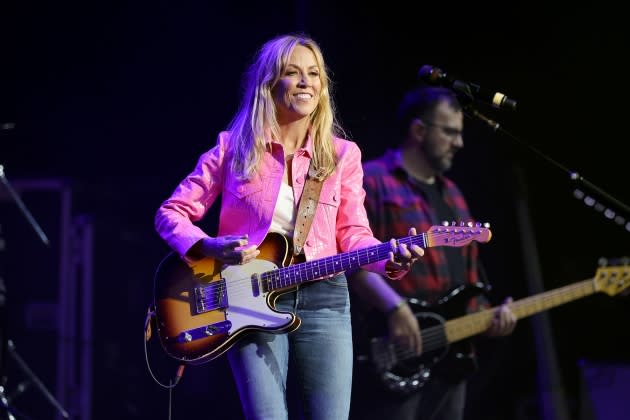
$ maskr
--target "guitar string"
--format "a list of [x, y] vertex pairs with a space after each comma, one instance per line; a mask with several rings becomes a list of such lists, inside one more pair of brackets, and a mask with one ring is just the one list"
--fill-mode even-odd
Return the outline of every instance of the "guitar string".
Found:
[[[384, 243], [371, 247], [326, 257], [316, 260], [280, 268], [261, 273], [259, 277], [267, 279], [272, 286], [270, 291], [286, 287], [290, 287], [308, 281], [313, 281], [347, 271], [348, 268], [341, 270], [331, 270], [332, 263], [338, 260], [343, 267], [346, 263], [350, 269], [357, 259], [366, 258], [364, 265], [384, 260], [383, 254], [388, 254], [391, 250], [388, 243]], [[220, 301], [221, 297], [224, 293], [224, 289], [227, 285], [213, 287], [215, 283], [230, 281], [230, 294], [228, 298], [252, 295], [252, 276], [243, 278], [217, 280], [208, 285], [200, 286], [204, 292], [211, 288], [216, 290], [204, 294], [203, 304], [207, 304]], [[407, 237], [400, 240], [414, 244], [422, 244], [426, 242], [421, 234], [414, 237]], [[378, 258], [371, 262], [371, 254], [374, 254]], [[282, 279], [279, 275], [280, 271], [286, 274]], [[304, 278], [312, 278], [309, 280], [301, 280]], [[279, 274], [270, 274], [275, 272]]]
[[[297, 285], [305, 282], [318, 280], [344, 272], [353, 266], [359, 266], [356, 261], [361, 259], [361, 257], [366, 257], [367, 261], [363, 265], [381, 261], [387, 258], [382, 256], [383, 248], [374, 252], [376, 259], [371, 262], [371, 251], [359, 250], [354, 252], [357, 256], [349, 255], [342, 256], [338, 255], [326, 257], [322, 259], [307, 262], [271, 270], [260, 274], [261, 279], [268, 282], [271, 286], [269, 291]], [[214, 283], [220, 283], [220, 280], [216, 281], [209, 285], [201, 287], [205, 291], [211, 288], [210, 293], [205, 293], [204, 303], [219, 301], [224, 292], [224, 288], [228, 286], [223, 283], [230, 280], [230, 289], [234, 288], [230, 295], [236, 297], [252, 294], [251, 284], [252, 280], [251, 275], [250, 277], [231, 279], [220, 279], [224, 281], [219, 285], [214, 286]], [[335, 269], [334, 265], [341, 265], [340, 269]], [[341, 267], [350, 266], [344, 269]]]
[[[515, 312], [520, 313], [527, 314], [526, 310], [530, 307], [535, 306], [533, 309], [536, 313], [538, 308], [546, 308], [548, 303], [554, 303], [558, 304], [559, 297], [566, 299], [572, 300], [577, 297], [582, 297], [593, 292], [587, 289], [593, 289], [592, 279], [566, 286], [549, 292], [543, 296], [531, 296], [510, 304], [511, 309]], [[482, 311], [467, 315], [471, 318], [463, 325], [455, 329], [455, 331], [477, 329], [480, 333], [489, 327], [493, 315], [492, 313], [495, 308], [491, 308]], [[422, 330], [423, 346], [423, 351], [431, 351], [444, 346], [445, 338], [441, 337], [435, 337], [436, 334], [441, 335], [444, 326], [432, 327]], [[393, 353], [396, 358], [407, 358], [416, 357], [415, 352], [403, 345], [398, 343], [391, 342], [387, 344], [393, 347]], [[485, 324], [480, 327], [480, 323]], [[437, 347], [433, 348], [437, 343]]]
[[[326, 272], [330, 269], [329, 264], [335, 260], [346, 258], [348, 264], [351, 259], [356, 259], [362, 252], [365, 256], [372, 251], [382, 254], [386, 250], [388, 254], [391, 250], [388, 243], [383, 243], [375, 246], [326, 257], [321, 259], [280, 268], [260, 274], [262, 278], [267, 273], [283, 270], [289, 274], [284, 278], [289, 277], [288, 284], [282, 284], [283, 279], [275, 278], [271, 275], [266, 276], [270, 282], [275, 282], [271, 289], [273, 290], [285, 287], [290, 287], [303, 282], [317, 280], [343, 272], [348, 270], [335, 271], [322, 275], [313, 273], [315, 264], [319, 266], [320, 272], [322, 263]], [[412, 245], [416, 244], [426, 247], [430, 246], [429, 235], [434, 242], [444, 242], [448, 243], [449, 238], [453, 242], [452, 236], [464, 234], [478, 236], [488, 230], [477, 229], [473, 231], [461, 228], [461, 230], [455, 229], [451, 232], [444, 232], [424, 233], [399, 239], [398, 241], [407, 245]], [[231, 296], [238, 297], [251, 295], [251, 277], [248, 278], [230, 279], [231, 284], [230, 288], [234, 287], [236, 289], [231, 292]], [[223, 295], [223, 290], [220, 288], [211, 295], [208, 295], [203, 304], [216, 301]], [[310, 268], [311, 276], [317, 276], [309, 280], [302, 280], [303, 277], [301, 273], [307, 273]], [[466, 238], [465, 243], [450, 246], [463, 246], [475, 238]], [[377, 260], [371, 262], [368, 260], [364, 265], [384, 260], [381, 254]], [[357, 257], [352, 257], [353, 252], [357, 254]], [[201, 287], [209, 287], [210, 285]], [[246, 286], [243, 290], [242, 286]], [[211, 283], [217, 283], [217, 281]]]
[[[594, 282], [597, 278], [590, 279], [564, 286], [539, 295], [530, 296], [510, 304], [511, 309], [518, 315], [518, 319], [567, 302], [590, 295], [597, 291]], [[481, 332], [489, 327], [495, 307], [468, 315], [471, 318], [459, 327], [451, 327], [455, 331], [467, 330], [466, 334], [470, 337], [470, 330], [475, 329]], [[423, 351], [431, 351], [446, 346], [446, 337], [443, 324], [439, 326], [427, 328], [422, 331], [423, 345]], [[381, 338], [386, 346], [392, 350], [395, 358], [404, 359], [416, 357], [415, 352], [401, 344], [389, 341], [384, 337]], [[435, 338], [436, 333], [444, 336]], [[450, 322], [456, 321], [457, 318], [449, 321]], [[486, 324], [479, 327], [479, 323]], [[604, 277], [609, 280], [609, 275]], [[620, 287], [625, 287], [620, 283]]]
[[[201, 286], [205, 291], [211, 293], [206, 293], [202, 303], [207, 305], [210, 303], [220, 301], [220, 298], [224, 293], [226, 286], [223, 282], [228, 281], [232, 283], [230, 287], [235, 289], [231, 291], [230, 297], [238, 297], [246, 295], [251, 295], [251, 278], [239, 278], [237, 279], [222, 279], [205, 286]], [[518, 310], [522, 306], [528, 306], [533, 297], [537, 300], [541, 301], [541, 305], [551, 301], [557, 300], [558, 295], [563, 295], [567, 293], [567, 289], [575, 288], [574, 295], [583, 295], [583, 292], [578, 291], [584, 286], [578, 285], [571, 285], [564, 288], [554, 291], [543, 297], [536, 296], [524, 299], [518, 302], [513, 303], [512, 307]], [[294, 268], [295, 265], [278, 269], [278, 271], [285, 270], [289, 272], [288, 275], [292, 277], [302, 276], [295, 272], [305, 271], [305, 269]], [[591, 282], [587, 280], [586, 288], [592, 287]], [[243, 284], [248, 287], [242, 288]], [[330, 275], [335, 274], [333, 273], [322, 276]], [[271, 281], [275, 280], [272, 277]], [[290, 283], [287, 287], [292, 285]]]
[[[446, 345], [446, 338], [442, 326], [437, 326], [435, 327], [430, 327], [422, 331], [422, 350], [423, 352], [436, 350]], [[415, 357], [419, 357], [422, 355], [417, 355], [413, 350], [402, 344], [389, 341], [387, 338], [383, 338], [383, 342], [388, 350], [393, 350], [393, 354], [398, 359], [403, 359]], [[392, 352], [386, 352], [386, 354], [391, 354]]]
[[[301, 283], [304, 275], [314, 280], [345, 271], [352, 267], [351, 263], [356, 263], [357, 259], [366, 258], [365, 262], [356, 265], [357, 267], [386, 259], [391, 250], [389, 243], [381, 243], [379, 245], [342, 254], [335, 255], [316, 260], [261, 273], [260, 277], [265, 279], [272, 286], [268, 289], [272, 291], [279, 288], [292, 286], [296, 283]], [[248, 278], [230, 279], [221, 279], [224, 281], [213, 281], [210, 285], [200, 286], [203, 294], [200, 300], [195, 293], [196, 305], [202, 304], [203, 312], [229, 308], [229, 298], [237, 298], [241, 296], [252, 296], [252, 276]], [[448, 236], [452, 238], [444, 238], [442, 245], [451, 243], [451, 246], [463, 246], [465, 243], [460, 244], [454, 243], [452, 237], [453, 233], [478, 235], [482, 230], [474, 232], [464, 229], [454, 229], [453, 231], [433, 232], [431, 236], [437, 244], [440, 237]], [[431, 246], [428, 232], [399, 239], [399, 243], [410, 245], [417, 244], [423, 247]], [[344, 262], [350, 266], [341, 270], [331, 270], [331, 263], [340, 261], [343, 268]], [[229, 290], [230, 294], [227, 303], [223, 301], [223, 297]], [[229, 289], [225, 282], [231, 281]], [[373, 254], [378, 257], [372, 262]], [[468, 243], [474, 239], [470, 238], [466, 238]], [[284, 279], [280, 277], [281, 273], [285, 274]], [[288, 277], [288, 284], [283, 283]]]

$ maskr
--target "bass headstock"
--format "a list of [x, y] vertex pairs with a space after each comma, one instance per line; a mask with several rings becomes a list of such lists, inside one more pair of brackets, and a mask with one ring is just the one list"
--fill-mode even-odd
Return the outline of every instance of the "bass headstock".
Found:
[[626, 257], [621, 258], [611, 259], [601, 258], [599, 262], [600, 266], [597, 270], [593, 279], [597, 291], [603, 292], [611, 296], [617, 295], [630, 287], [630, 258]]

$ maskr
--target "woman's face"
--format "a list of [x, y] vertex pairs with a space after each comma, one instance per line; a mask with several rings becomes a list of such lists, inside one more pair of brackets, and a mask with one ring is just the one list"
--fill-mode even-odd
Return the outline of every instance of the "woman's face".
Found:
[[306, 47], [298, 44], [294, 49], [283, 73], [272, 91], [279, 123], [287, 123], [309, 117], [316, 108], [319, 102], [321, 87], [320, 70], [313, 52]]

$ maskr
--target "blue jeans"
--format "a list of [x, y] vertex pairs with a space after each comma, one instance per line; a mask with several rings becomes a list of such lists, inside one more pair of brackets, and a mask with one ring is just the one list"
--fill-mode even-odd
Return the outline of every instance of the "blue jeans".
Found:
[[332, 278], [301, 285], [299, 290], [281, 296], [276, 303], [276, 309], [283, 311], [292, 311], [303, 321], [296, 331], [286, 334], [275, 334], [259, 332], [252, 333], [239, 340], [227, 353], [239, 393], [243, 410], [247, 419], [288, 419], [293, 402], [287, 400], [287, 375], [297, 384], [296, 393], [303, 418], [317, 420], [342, 420], [348, 418], [352, 383], [352, 364], [353, 356], [349, 298], [346, 277], [342, 274]]

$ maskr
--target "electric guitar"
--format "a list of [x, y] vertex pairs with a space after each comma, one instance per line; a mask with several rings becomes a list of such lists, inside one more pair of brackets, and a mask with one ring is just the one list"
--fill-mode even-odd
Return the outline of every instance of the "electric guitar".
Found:
[[[200, 364], [214, 359], [224, 353], [240, 338], [253, 331], [264, 331], [274, 333], [290, 332], [298, 328], [301, 321], [294, 313], [277, 311], [274, 306], [277, 296], [295, 289], [298, 284], [319, 279], [386, 259], [391, 249], [389, 242], [311, 261], [294, 264], [289, 239], [275, 232], [267, 235], [259, 247], [260, 253], [257, 259], [243, 265], [223, 265], [217, 260], [207, 257], [189, 266], [175, 253], [169, 253], [159, 265], [154, 279], [154, 296], [155, 326], [162, 346], [171, 357], [185, 363]], [[489, 242], [492, 232], [478, 223], [474, 226], [432, 226], [427, 232], [398, 239], [399, 243], [425, 248], [439, 246], [461, 247], [474, 241]]]
[[[422, 341], [422, 353], [419, 357], [407, 348], [394, 343], [384, 336], [373, 337], [369, 341], [368, 350], [370, 355], [358, 355], [359, 362], [369, 362], [374, 371], [378, 375], [386, 389], [403, 394], [411, 393], [423, 386], [430, 377], [432, 367], [438, 362], [447, 358], [448, 372], [461, 378], [472, 371], [475, 363], [468, 338], [483, 333], [491, 325], [494, 308], [488, 309], [451, 319], [454, 313], [465, 313], [467, 302], [473, 296], [485, 291], [487, 287], [480, 283], [476, 285], [460, 286], [441, 298], [434, 306], [430, 307], [425, 303], [411, 298], [409, 302], [420, 324]], [[593, 278], [525, 298], [508, 304], [518, 320], [554, 307], [600, 292], [613, 296], [621, 292], [630, 286], [630, 266], [627, 259], [622, 265], [603, 266], [599, 268]]]

